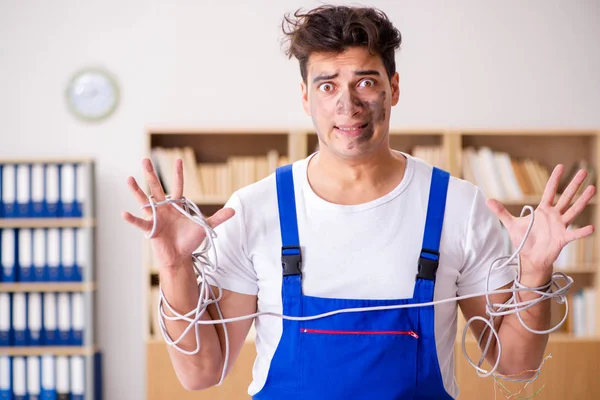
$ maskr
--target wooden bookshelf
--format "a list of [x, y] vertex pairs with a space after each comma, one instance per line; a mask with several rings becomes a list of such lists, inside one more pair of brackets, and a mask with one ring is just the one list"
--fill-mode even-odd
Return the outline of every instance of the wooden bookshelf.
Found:
[[[595, 171], [599, 171], [600, 131], [584, 130], [462, 130], [458, 129], [444, 130], [405, 129], [390, 131], [390, 147], [412, 154], [449, 171], [453, 176], [464, 178], [465, 149], [487, 147], [492, 152], [503, 152], [512, 160], [532, 160], [550, 172], [557, 163], [565, 164], [567, 174], [572, 165], [585, 160]], [[245, 131], [240, 130], [177, 128], [150, 128], [147, 132], [146, 151], [150, 157], [154, 148], [192, 148], [196, 164], [204, 163], [225, 164], [232, 157], [262, 157], [270, 150], [274, 150], [288, 162], [299, 160], [317, 150], [318, 139], [315, 132], [286, 129], [251, 130]], [[253, 341], [248, 339], [242, 355], [236, 365], [236, 372], [218, 389], [188, 394], [180, 388], [167, 355], [165, 343], [152, 326], [156, 311], [152, 306], [155, 301], [152, 290], [157, 271], [147, 243], [144, 243], [144, 257], [143, 282], [148, 282], [146, 293], [144, 328], [147, 346], [147, 387], [148, 399], [171, 398], [169, 397], [202, 399], [215, 398], [246, 398], [254, 356]], [[567, 369], [561, 358], [567, 357], [571, 363], [597, 353], [600, 348], [600, 297], [596, 295], [595, 309], [595, 330], [592, 335], [576, 337], [571, 332], [557, 332], [552, 335], [550, 350], [554, 355], [554, 360], [550, 360], [546, 372], [539, 381], [551, 385], [551, 389], [543, 392], [538, 399], [576, 398], [553, 389], [552, 380], [561, 374], [566, 377], [578, 368]], [[490, 398], [494, 396], [492, 381], [479, 379], [462, 355], [458, 340], [455, 350], [456, 376], [462, 392], [460, 399]], [[598, 272], [597, 235], [594, 235], [592, 260], [574, 262], [555, 268], [575, 278], [576, 289], [600, 287], [600, 276]], [[231, 193], [215, 194], [210, 193], [189, 197], [202, 208], [204, 215], [210, 215], [223, 206]], [[518, 214], [524, 205], [538, 206], [542, 194], [538, 192], [500, 198], [513, 214]], [[589, 207], [574, 223], [583, 224], [593, 223], [600, 228], [600, 214], [598, 210], [598, 202], [595, 198]], [[600, 385], [592, 378], [599, 373], [592, 368], [577, 378], [582, 387], [590, 387], [589, 393], [600, 394]], [[459, 324], [457, 336], [460, 341], [462, 331]]]

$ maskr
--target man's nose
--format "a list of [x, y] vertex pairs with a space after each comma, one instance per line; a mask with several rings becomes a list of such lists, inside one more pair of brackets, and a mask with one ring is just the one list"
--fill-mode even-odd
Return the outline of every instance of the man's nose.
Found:
[[346, 89], [341, 91], [340, 90], [340, 95], [337, 101], [336, 108], [338, 114], [353, 116], [362, 111], [364, 107], [364, 103], [360, 98], [357, 93], [350, 89]]

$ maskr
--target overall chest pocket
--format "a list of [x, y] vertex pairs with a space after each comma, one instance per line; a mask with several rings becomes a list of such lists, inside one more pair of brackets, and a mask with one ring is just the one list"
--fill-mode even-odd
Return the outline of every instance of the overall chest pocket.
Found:
[[409, 318], [404, 310], [389, 310], [391, 311], [367, 313], [360, 315], [350, 313], [337, 315], [328, 321], [308, 321], [300, 325], [299, 351], [301, 355], [302, 392], [312, 399], [410, 399], [414, 396], [417, 377], [417, 359], [419, 334], [416, 330], [417, 324]]

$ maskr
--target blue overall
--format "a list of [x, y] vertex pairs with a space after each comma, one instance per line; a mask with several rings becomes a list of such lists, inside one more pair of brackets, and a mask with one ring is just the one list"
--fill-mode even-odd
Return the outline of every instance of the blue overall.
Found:
[[[282, 336], [271, 363], [265, 385], [252, 399], [258, 400], [303, 399], [372, 399], [376, 400], [401, 399], [452, 399], [444, 387], [438, 362], [434, 332], [434, 306], [417, 307], [386, 310], [342, 313], [329, 317], [306, 321], [283, 320]], [[279, 214], [282, 238], [282, 261], [283, 277], [282, 290], [283, 314], [294, 316], [309, 316], [339, 309], [429, 302], [433, 300], [435, 279], [439, 258], [439, 248], [449, 176], [447, 172], [434, 168], [431, 181], [422, 250], [420, 255], [413, 296], [409, 299], [385, 300], [340, 299], [305, 296], [302, 291], [301, 257], [291, 164], [277, 169], [276, 174]]]

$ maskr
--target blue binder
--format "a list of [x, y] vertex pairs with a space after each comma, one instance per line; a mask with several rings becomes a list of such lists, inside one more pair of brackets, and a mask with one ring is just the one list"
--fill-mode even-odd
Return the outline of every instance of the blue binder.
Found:
[[12, 400], [12, 360], [10, 356], [0, 354], [0, 400]]
[[41, 163], [34, 163], [31, 167], [31, 215], [35, 218], [41, 218], [45, 216], [46, 205], [45, 204], [45, 165]]
[[59, 228], [48, 228], [46, 234], [46, 260], [47, 272], [46, 274], [48, 281], [55, 282], [60, 280], [60, 274], [61, 270], [60, 263], [60, 237], [61, 233]]
[[27, 374], [26, 378], [27, 382], [27, 392], [28, 400], [40, 400], [41, 390], [41, 366], [40, 357], [36, 355], [37, 356], [28, 356], [26, 360], [27, 364]]
[[12, 324], [13, 342], [15, 346], [25, 346], [28, 344], [27, 337], [28, 339], [27, 326], [27, 300], [26, 293], [20, 292], [16, 292], [12, 294]]
[[85, 313], [84, 296], [82, 292], [75, 292], [71, 294], [71, 320], [72, 336], [72, 340], [71, 344], [75, 346], [82, 346], [84, 340], [85, 318]]
[[72, 325], [72, 315], [70, 293], [62, 292], [57, 294], [58, 320], [58, 341], [57, 345], [66, 346], [72, 345], [73, 338]]
[[38, 282], [44, 282], [48, 280], [47, 260], [46, 253], [46, 228], [35, 228], [33, 231], [33, 239], [32, 246], [33, 258], [34, 280]]
[[60, 186], [60, 175], [59, 164], [53, 163], [45, 165], [45, 200], [44, 204], [45, 206], [44, 215], [49, 218], [56, 218], [59, 216]]
[[40, 396], [41, 400], [57, 400], [56, 385], [55, 381], [56, 379], [56, 368], [55, 357], [52, 355], [43, 355], [41, 358], [41, 391]]
[[59, 213], [59, 217], [72, 218], [76, 216], [76, 187], [75, 183], [76, 179], [76, 174], [75, 165], [70, 163], [65, 163], [60, 165], [60, 198], [59, 205], [60, 209]]
[[43, 343], [42, 330], [43, 326], [42, 311], [42, 294], [38, 292], [29, 292], [27, 298], [27, 307], [28, 311], [27, 328], [27, 332], [28, 336], [27, 341], [29, 346], [41, 346]]
[[17, 183], [16, 187], [17, 191], [17, 218], [30, 218], [32, 213], [31, 210], [31, 164], [17, 164]]
[[11, 298], [11, 294], [7, 292], [2, 292], [4, 293], [0, 293], [0, 347], [11, 346], [11, 321], [12, 311]]
[[91, 180], [90, 176], [92, 167], [87, 163], [79, 163], [75, 165], [76, 170], [75, 191], [75, 205], [74, 216], [78, 218], [84, 217], [84, 211], [88, 201], [89, 201]]
[[4, 218], [17, 218], [17, 170], [15, 164], [3, 164], [2, 173], [3, 215]]
[[18, 231], [17, 243], [18, 241], [18, 253], [17, 257], [18, 263], [18, 281], [23, 282], [29, 282], [34, 281], [34, 277], [33, 262], [32, 258], [33, 254], [33, 245], [32, 230], [28, 228], [20, 228]]
[[1, 268], [0, 269], [1, 281], [6, 282], [15, 282], [17, 278], [17, 230], [12, 228], [0, 229], [0, 264]]
[[85, 395], [85, 360], [83, 356], [76, 355], [71, 357], [70, 361], [71, 383], [71, 400], [83, 400]]
[[60, 264], [59, 281], [72, 282], [76, 280], [75, 261], [75, 233], [74, 228], [60, 228], [60, 243], [61, 247], [60, 256]]
[[24, 356], [14, 356], [12, 359], [12, 366], [13, 378], [12, 382], [13, 392], [13, 400], [27, 400], [27, 388], [26, 384], [27, 380], [26, 361]]
[[66, 400], [70, 400], [70, 384], [69, 357], [65, 356], [58, 356], [55, 358], [56, 362], [55, 366], [56, 376], [55, 386], [56, 384], [57, 399], [60, 400], [64, 399]]
[[54, 346], [58, 344], [58, 311], [57, 307], [56, 294], [51, 292], [43, 293], [43, 328], [42, 332], [43, 336], [43, 344], [47, 346]]

